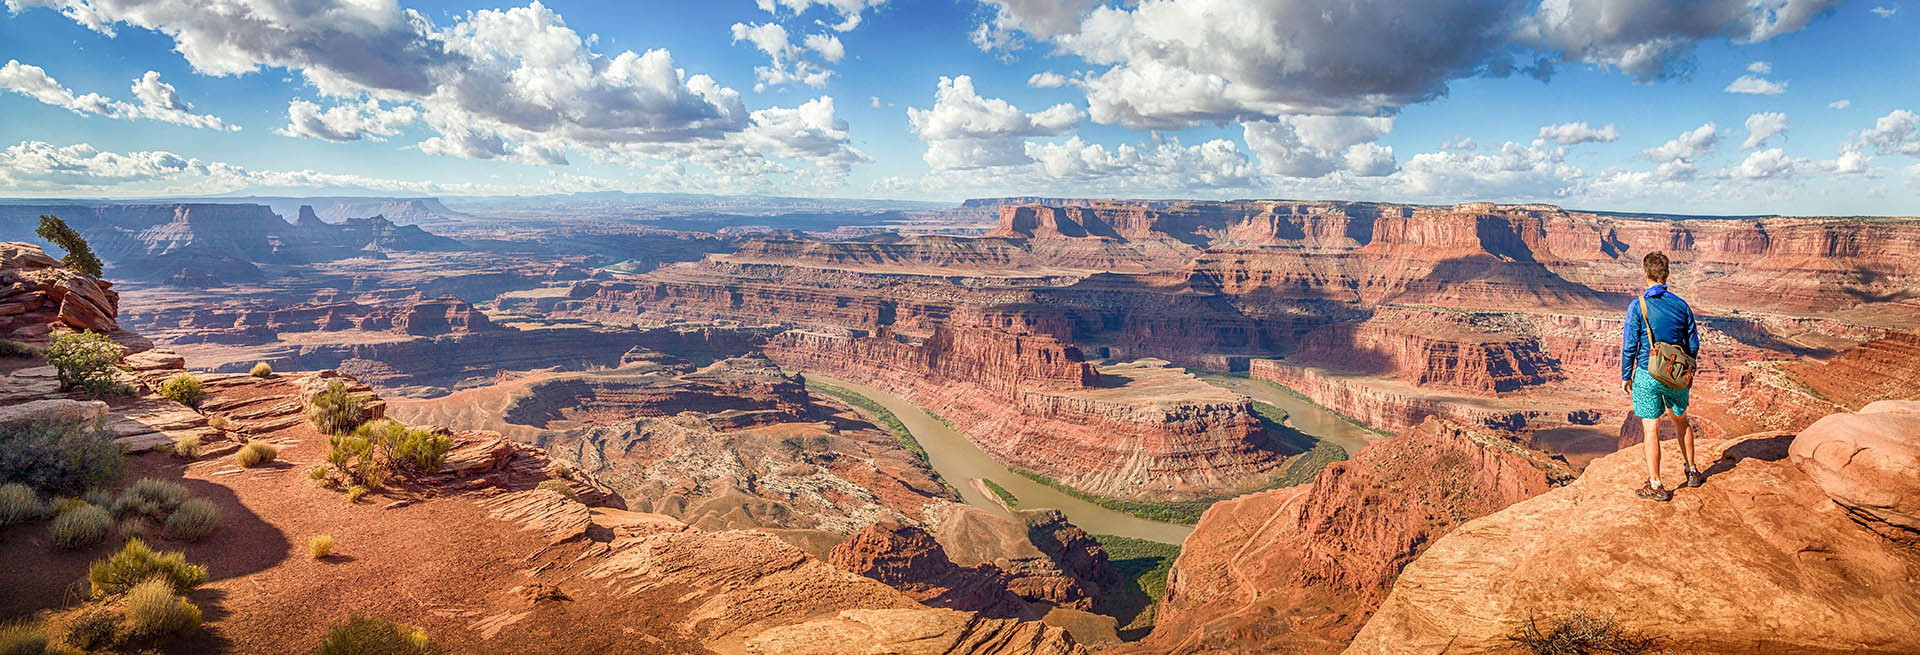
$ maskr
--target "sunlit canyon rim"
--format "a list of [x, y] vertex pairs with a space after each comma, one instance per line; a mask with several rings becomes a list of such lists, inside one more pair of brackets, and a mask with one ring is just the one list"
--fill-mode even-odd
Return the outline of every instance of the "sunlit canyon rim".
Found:
[[1910, 0], [744, 0], [625, 3], [582, 0], [6, 0], [0, 19], [0, 563], [0, 655], [1916, 655], [1920, 650], [1920, 99], [1920, 8]]

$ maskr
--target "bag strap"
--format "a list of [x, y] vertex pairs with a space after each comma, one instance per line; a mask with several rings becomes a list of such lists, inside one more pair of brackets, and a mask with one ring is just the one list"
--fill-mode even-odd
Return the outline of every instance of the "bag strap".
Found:
[[1651, 362], [1652, 350], [1656, 342], [1652, 331], [1649, 311], [1647, 307], [1646, 298], [1643, 296], [1639, 301], [1643, 316], [1643, 323], [1646, 329], [1649, 350], [1648, 353]]

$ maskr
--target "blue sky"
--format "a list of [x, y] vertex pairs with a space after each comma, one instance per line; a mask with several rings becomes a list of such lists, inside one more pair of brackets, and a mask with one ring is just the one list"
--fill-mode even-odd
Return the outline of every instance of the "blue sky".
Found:
[[235, 0], [218, 14], [191, 0], [7, 0], [0, 41], [0, 196], [123, 196], [249, 193], [517, 194], [610, 189], [954, 200], [989, 195], [1327, 198], [1445, 203], [1478, 200], [1545, 202], [1586, 208], [1687, 213], [1920, 214], [1920, 46], [1907, 0], [1545, 0], [1141, 0], [763, 0], [512, 5], [368, 0]]

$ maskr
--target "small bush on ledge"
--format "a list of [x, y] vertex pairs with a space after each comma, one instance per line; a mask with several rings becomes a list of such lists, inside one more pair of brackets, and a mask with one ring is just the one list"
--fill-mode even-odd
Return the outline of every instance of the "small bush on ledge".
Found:
[[124, 392], [126, 387], [118, 381], [116, 375], [124, 369], [120, 362], [127, 349], [102, 335], [91, 331], [56, 334], [45, 354], [55, 369], [62, 390], [83, 390], [96, 395]]
[[335, 379], [310, 399], [309, 417], [315, 428], [325, 434], [336, 435], [349, 433], [362, 423], [365, 404], [364, 399], [351, 393], [343, 380]]
[[249, 373], [252, 377], [261, 378], [269, 378], [273, 376], [274, 372], [271, 366], [265, 362], [259, 362], [251, 368]]
[[161, 396], [192, 408], [197, 408], [204, 396], [204, 386], [192, 373], [180, 372], [168, 378], [160, 384], [157, 393]]
[[1654, 655], [1667, 652], [1659, 647], [1659, 639], [1629, 631], [1618, 625], [1611, 617], [1591, 615], [1583, 611], [1577, 611], [1543, 628], [1535, 618], [1530, 616], [1524, 625], [1508, 637], [1518, 652], [1534, 655]]
[[553, 492], [561, 495], [576, 502], [582, 502], [579, 494], [565, 481], [551, 479], [540, 482], [536, 488]]

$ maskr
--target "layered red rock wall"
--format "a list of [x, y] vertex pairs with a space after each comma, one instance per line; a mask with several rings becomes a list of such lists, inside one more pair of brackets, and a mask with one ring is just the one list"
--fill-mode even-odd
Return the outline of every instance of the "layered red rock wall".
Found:
[[1433, 418], [1406, 434], [1372, 444], [1348, 461], [1332, 464], [1310, 484], [1248, 495], [1210, 507], [1186, 543], [1172, 570], [1154, 630], [1145, 640], [1120, 652], [1248, 654], [1282, 652], [1337, 653], [1383, 599], [1398, 573], [1435, 539], [1471, 519], [1541, 493], [1572, 475], [1557, 463], [1494, 435]]
[[1379, 384], [1370, 384], [1362, 379], [1328, 372], [1324, 370], [1264, 359], [1253, 359], [1249, 365], [1249, 376], [1291, 389], [1319, 405], [1330, 408], [1374, 429], [1391, 432], [1407, 430], [1432, 416], [1487, 429], [1517, 431], [1541, 424], [1592, 424], [1598, 417], [1594, 415], [1556, 411], [1504, 409], [1488, 404], [1472, 404], [1443, 396], [1426, 395], [1410, 387], [1397, 391]]
[[[1559, 362], [1546, 354], [1537, 340], [1527, 337], [1510, 337], [1461, 331], [1446, 334], [1447, 322], [1432, 313], [1402, 311], [1379, 316], [1364, 323], [1334, 325], [1311, 332], [1298, 342], [1292, 359], [1308, 365], [1331, 367], [1353, 372], [1389, 376], [1417, 386], [1434, 386], [1488, 394], [1514, 391], [1560, 380]], [[1423, 329], [1422, 322], [1428, 323], [1439, 330]]]
[[1245, 487], [1276, 467], [1279, 457], [1261, 446], [1265, 434], [1246, 399], [1185, 401], [1104, 394], [1093, 388], [1100, 377], [1075, 349], [1043, 335], [1020, 335], [985, 329], [940, 328], [931, 339], [916, 343], [889, 336], [860, 337], [789, 331], [773, 337], [766, 346], [768, 356], [785, 365], [886, 386], [946, 419], [970, 435], [981, 448], [999, 460], [1098, 494], [1132, 498], [1212, 495]]

